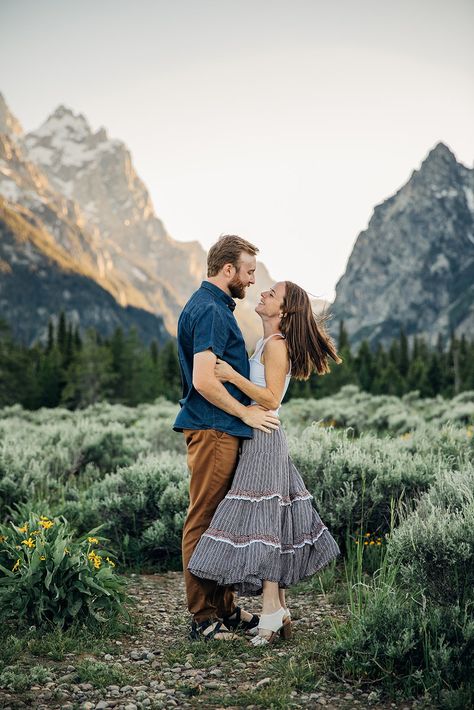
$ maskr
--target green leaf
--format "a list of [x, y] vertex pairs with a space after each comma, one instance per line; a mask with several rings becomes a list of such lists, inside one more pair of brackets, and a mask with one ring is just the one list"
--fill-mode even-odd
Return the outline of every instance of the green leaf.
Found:
[[15, 573], [14, 573], [10, 570], [9, 570], [2, 565], [0, 563], [0, 570], [9, 577], [15, 577]]

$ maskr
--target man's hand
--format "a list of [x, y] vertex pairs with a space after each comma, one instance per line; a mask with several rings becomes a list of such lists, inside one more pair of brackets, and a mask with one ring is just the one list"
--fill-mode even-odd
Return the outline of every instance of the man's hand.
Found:
[[275, 414], [265, 409], [258, 405], [250, 405], [246, 407], [247, 412], [242, 418], [245, 424], [253, 428], [261, 430], [267, 433], [271, 433], [271, 431], [279, 428], [280, 420]]

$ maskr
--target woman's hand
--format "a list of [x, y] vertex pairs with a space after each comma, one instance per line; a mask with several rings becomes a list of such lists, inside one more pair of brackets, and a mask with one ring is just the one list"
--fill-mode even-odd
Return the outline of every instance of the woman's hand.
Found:
[[227, 382], [232, 381], [232, 378], [236, 371], [226, 362], [218, 358], [215, 367], [214, 373], [217, 379], [222, 382]]

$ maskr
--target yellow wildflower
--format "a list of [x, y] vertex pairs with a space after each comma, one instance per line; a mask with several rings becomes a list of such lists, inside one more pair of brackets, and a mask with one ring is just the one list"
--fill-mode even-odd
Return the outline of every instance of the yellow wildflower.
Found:
[[13, 573], [14, 572], [19, 568], [20, 564], [20, 558], [18, 558], [16, 562], [12, 568]]
[[40, 520], [39, 524], [45, 529], [49, 529], [50, 528], [54, 525], [54, 522], [49, 520]]
[[44, 520], [46, 521], [50, 519], [46, 516], [41, 515], [40, 518], [40, 520]]
[[98, 544], [99, 540], [95, 537], [88, 537], [88, 542], [92, 544]]
[[114, 562], [113, 562], [107, 555], [106, 560], [109, 564], [111, 567], [115, 567], [116, 566]]
[[7, 537], [3, 535], [0, 535], [0, 542], [5, 542], [7, 539]]
[[370, 537], [371, 533], [367, 533], [366, 532], [365, 537], [369, 538], [367, 537]]
[[22, 541], [22, 544], [24, 544], [30, 548], [30, 549], [35, 547], [35, 542], [34, 544], [33, 538], [29, 537], [29, 538]]
[[23, 533], [26, 533], [28, 528], [28, 525], [26, 523], [21, 527], [19, 527], [19, 531]]
[[382, 545], [382, 542], [381, 541], [377, 541], [376, 544], [378, 545]]
[[40, 560], [44, 561], [46, 558], [44, 555], [41, 555], [40, 558]]
[[70, 550], [67, 548], [65, 548], [64, 551], [65, 554], [70, 554]]
[[357, 544], [359, 544], [359, 540], [355, 540], [355, 544], [359, 545]]
[[95, 568], [99, 569], [102, 563], [102, 559], [96, 552], [92, 550], [92, 551], [88, 553], [88, 559], [93, 563]]
[[373, 540], [369, 542], [369, 545], [374, 545], [375, 543]]

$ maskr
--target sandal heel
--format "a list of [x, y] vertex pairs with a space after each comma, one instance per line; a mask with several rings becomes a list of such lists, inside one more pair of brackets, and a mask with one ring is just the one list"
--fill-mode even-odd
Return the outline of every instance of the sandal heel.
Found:
[[285, 621], [280, 631], [281, 638], [285, 640], [290, 640], [292, 636], [292, 627], [291, 620], [287, 619], [289, 620]]

